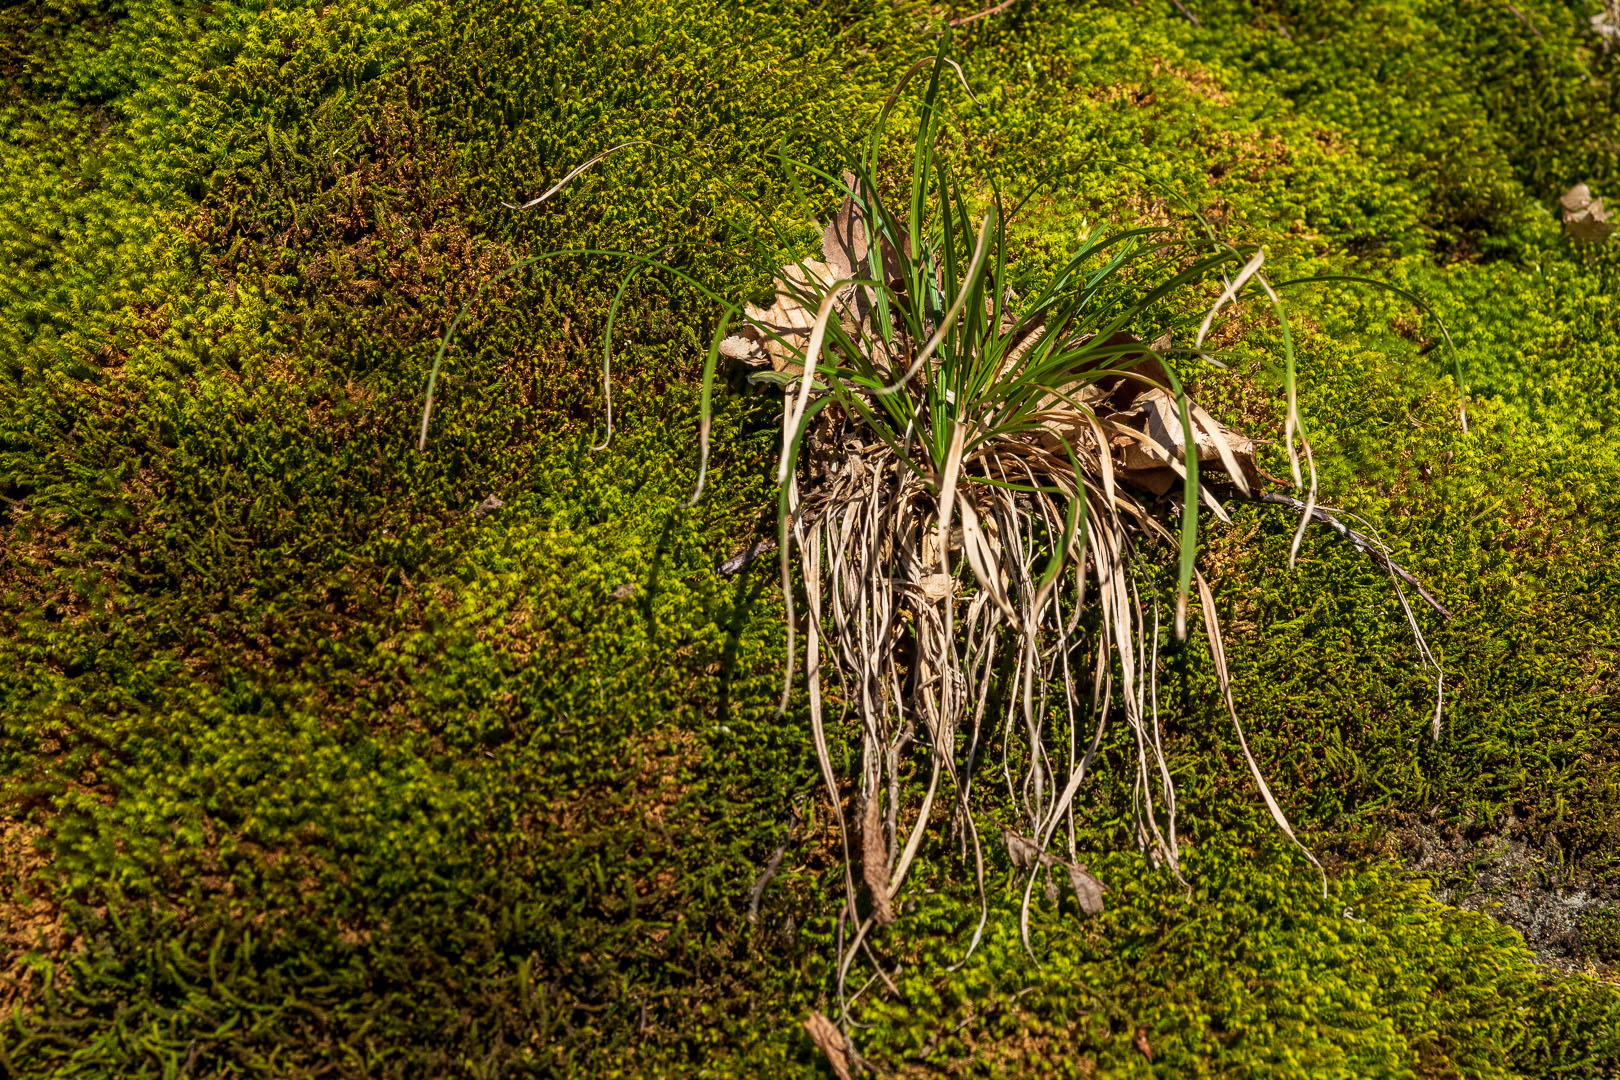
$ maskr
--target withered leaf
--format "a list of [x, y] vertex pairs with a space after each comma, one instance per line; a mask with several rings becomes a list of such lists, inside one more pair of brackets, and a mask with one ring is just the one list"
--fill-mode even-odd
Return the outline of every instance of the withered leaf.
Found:
[[1592, 199], [1588, 185], [1584, 183], [1577, 183], [1566, 192], [1559, 200], [1565, 214], [1577, 213], [1583, 210], [1591, 203]]
[[1106, 890], [1102, 883], [1088, 872], [1083, 865], [1068, 865], [1070, 882], [1082, 911], [1088, 915], [1099, 915], [1104, 909], [1102, 893]]
[[1595, 200], [1579, 215], [1566, 215], [1565, 224], [1570, 234], [1575, 240], [1588, 243], [1604, 241], [1613, 233], [1615, 226], [1607, 218], [1601, 198]]
[[931, 603], [936, 603], [943, 600], [954, 591], [954, 580], [950, 574], [936, 573], [923, 576], [919, 584], [920, 589], [924, 597]]
[[838, 211], [824, 228], [822, 242], [823, 259], [842, 279], [864, 276], [869, 246], [864, 223], [853, 198], [861, 190], [852, 173], [845, 172], [844, 183], [851, 194], [846, 196]]
[[1042, 853], [1033, 840], [1020, 835], [1010, 830], [1004, 830], [1004, 839], [1015, 868], [1022, 869], [1032, 868], [1041, 857]]
[[[1185, 432], [1181, 422], [1179, 401], [1169, 392], [1153, 386], [1139, 393], [1131, 410], [1117, 417], [1112, 445], [1123, 479], [1161, 495], [1180, 481], [1178, 465], [1186, 459]], [[1254, 441], [1227, 428], [1199, 408], [1195, 411], [1194, 440], [1201, 469], [1228, 471], [1235, 465], [1234, 481], [1250, 488], [1257, 487], [1259, 478], [1255, 462]]]
[[[1104, 910], [1103, 894], [1106, 890], [1104, 885], [1087, 871], [1086, 867], [1040, 849], [1034, 840], [1010, 830], [1004, 830], [1004, 839], [1015, 868], [1029, 870], [1039, 865], [1053, 871], [1060, 869], [1066, 871], [1080, 907], [1086, 915], [1098, 915]], [[1055, 899], [1055, 886], [1049, 879], [1047, 889], [1048, 899]]]
[[824, 296], [840, 276], [830, 265], [816, 260], [806, 260], [799, 264], [789, 264], [778, 270], [778, 287], [774, 302], [768, 309], [749, 304], [744, 310], [749, 323], [720, 344], [722, 355], [751, 364], [769, 363], [773, 370], [792, 374], [803, 372], [794, 349], [801, 351], [808, 346], [811, 329], [815, 323], [816, 311], [805, 303], [805, 298]]
[[[1114, 409], [1125, 410], [1148, 386], [1144, 379], [1159, 385], [1169, 385], [1169, 376], [1160, 359], [1149, 346], [1132, 351], [1125, 347], [1142, 345], [1140, 338], [1125, 331], [1118, 331], [1103, 342], [1103, 347], [1110, 350], [1095, 366], [1113, 368], [1121, 373], [1107, 375], [1097, 381], [1097, 388], [1109, 394], [1109, 403]], [[1088, 337], [1080, 343], [1085, 344], [1094, 339]]]
[[1614, 224], [1609, 220], [1601, 198], [1593, 198], [1586, 183], [1577, 183], [1559, 199], [1563, 210], [1562, 219], [1567, 231], [1574, 240], [1584, 243], [1600, 242], [1605, 240], [1614, 232]]

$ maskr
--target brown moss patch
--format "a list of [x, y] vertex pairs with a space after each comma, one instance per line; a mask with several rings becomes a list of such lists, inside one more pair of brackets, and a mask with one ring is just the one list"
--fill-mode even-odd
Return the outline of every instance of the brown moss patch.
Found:
[[45, 964], [54, 964], [69, 952], [76, 938], [65, 928], [61, 905], [41, 881], [41, 871], [48, 863], [43, 827], [24, 821], [0, 819], [0, 1017], [20, 1008], [26, 1014], [46, 984]]

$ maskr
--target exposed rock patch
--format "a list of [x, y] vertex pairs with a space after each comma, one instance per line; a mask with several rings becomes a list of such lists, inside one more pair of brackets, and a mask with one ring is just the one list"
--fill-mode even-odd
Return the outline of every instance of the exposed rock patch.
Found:
[[1544, 849], [1506, 832], [1475, 838], [1425, 822], [1399, 829], [1394, 835], [1403, 863], [1412, 871], [1432, 879], [1435, 899], [1462, 909], [1482, 912], [1519, 931], [1537, 961], [1564, 972], [1589, 971], [1608, 975], [1620, 970], [1620, 889], [1593, 881], [1591, 876], [1561, 862], [1556, 848]]

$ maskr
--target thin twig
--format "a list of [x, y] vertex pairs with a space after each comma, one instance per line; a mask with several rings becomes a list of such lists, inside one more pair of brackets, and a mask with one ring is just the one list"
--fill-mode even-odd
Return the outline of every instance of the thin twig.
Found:
[[1003, 2], [974, 14], [949, 21], [947, 25], [953, 28], [959, 27], [1004, 12], [1013, 6], [1018, 0], [1003, 0]]
[[740, 555], [728, 560], [719, 567], [719, 573], [723, 576], [729, 577], [735, 575], [759, 557], [777, 549], [777, 541], [767, 537], [757, 542]]
[[[1309, 510], [1309, 518], [1332, 528], [1383, 570], [1392, 574], [1414, 589], [1429, 606], [1446, 619], [1454, 618], [1454, 613], [1444, 606], [1429, 593], [1420, 580], [1383, 553], [1372, 539], [1350, 528], [1337, 519], [1331, 511], [1318, 506], [1311, 506]], [[1306, 503], [1288, 496], [1274, 493], [1261, 493], [1254, 501], [1282, 506], [1298, 511], [1306, 511]]]
[[1181, 3], [1181, 0], [1170, 0], [1179, 13], [1185, 17], [1195, 28], [1202, 28], [1202, 22], [1196, 15]]
[[785, 854], [788, 845], [786, 841], [775, 850], [766, 865], [750, 891], [747, 920], [752, 926], [758, 923], [758, 911], [764, 891], [775, 875]]
[[747, 920], [751, 926], [758, 923], [758, 911], [764, 892], [777, 872], [800, 821], [804, 798], [801, 794], [795, 801], [787, 837], [771, 856], [750, 891]]
[[1511, 3], [1507, 3], [1506, 6], [1508, 11], [1516, 17], [1528, 27], [1538, 40], [1544, 40], [1544, 37], [1537, 27], [1521, 12]]
[[522, 204], [502, 202], [503, 207], [514, 210], [527, 210], [544, 202], [559, 191], [577, 176], [618, 151], [636, 145], [647, 145], [646, 140], [634, 140], [617, 145], [601, 152], [573, 169], [541, 195]]

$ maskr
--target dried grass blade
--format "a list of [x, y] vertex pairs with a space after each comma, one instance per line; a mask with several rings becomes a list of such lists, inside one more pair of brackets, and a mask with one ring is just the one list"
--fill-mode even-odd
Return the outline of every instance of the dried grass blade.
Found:
[[1328, 893], [1325, 871], [1314, 855], [1299, 840], [1267, 784], [1249, 747], [1238, 716], [1231, 690], [1230, 679], [1212, 593], [1201, 573], [1196, 578], [1211, 652], [1223, 698], [1237, 734], [1241, 751], [1273, 820], [1288, 838], [1294, 843], [1321, 875], [1324, 899]]
[[500, 203], [504, 208], [515, 210], [527, 210], [543, 203], [560, 191], [575, 178], [611, 155], [629, 147], [639, 145], [651, 145], [645, 140], [632, 140], [613, 147], [600, 153], [573, 169], [541, 195], [522, 204]]
[[1200, 357], [1208, 359], [1203, 350], [1203, 343], [1217, 315], [1225, 304], [1236, 301], [1237, 295], [1243, 287], [1261, 268], [1264, 262], [1264, 248], [1257, 248], [1255, 253], [1239, 272], [1226, 286], [1215, 303], [1206, 314], [1195, 337], [1194, 350]]
[[965, 426], [958, 421], [954, 425], [952, 440], [944, 464], [939, 496], [939, 514], [936, 535], [940, 572], [949, 573], [948, 546], [949, 534], [954, 511], [966, 432]]
[[1006, 597], [996, 568], [998, 562], [980, 526], [978, 516], [970, 501], [962, 499], [960, 506], [963, 523], [964, 549], [970, 566], [980, 586], [1009, 621], [1017, 622], [1017, 617]]
[[1225, 435], [1225, 428], [1200, 405], [1190, 401], [1192, 417], [1214, 444], [1224, 469], [1240, 492], [1246, 497], [1252, 496], [1245, 474]]

